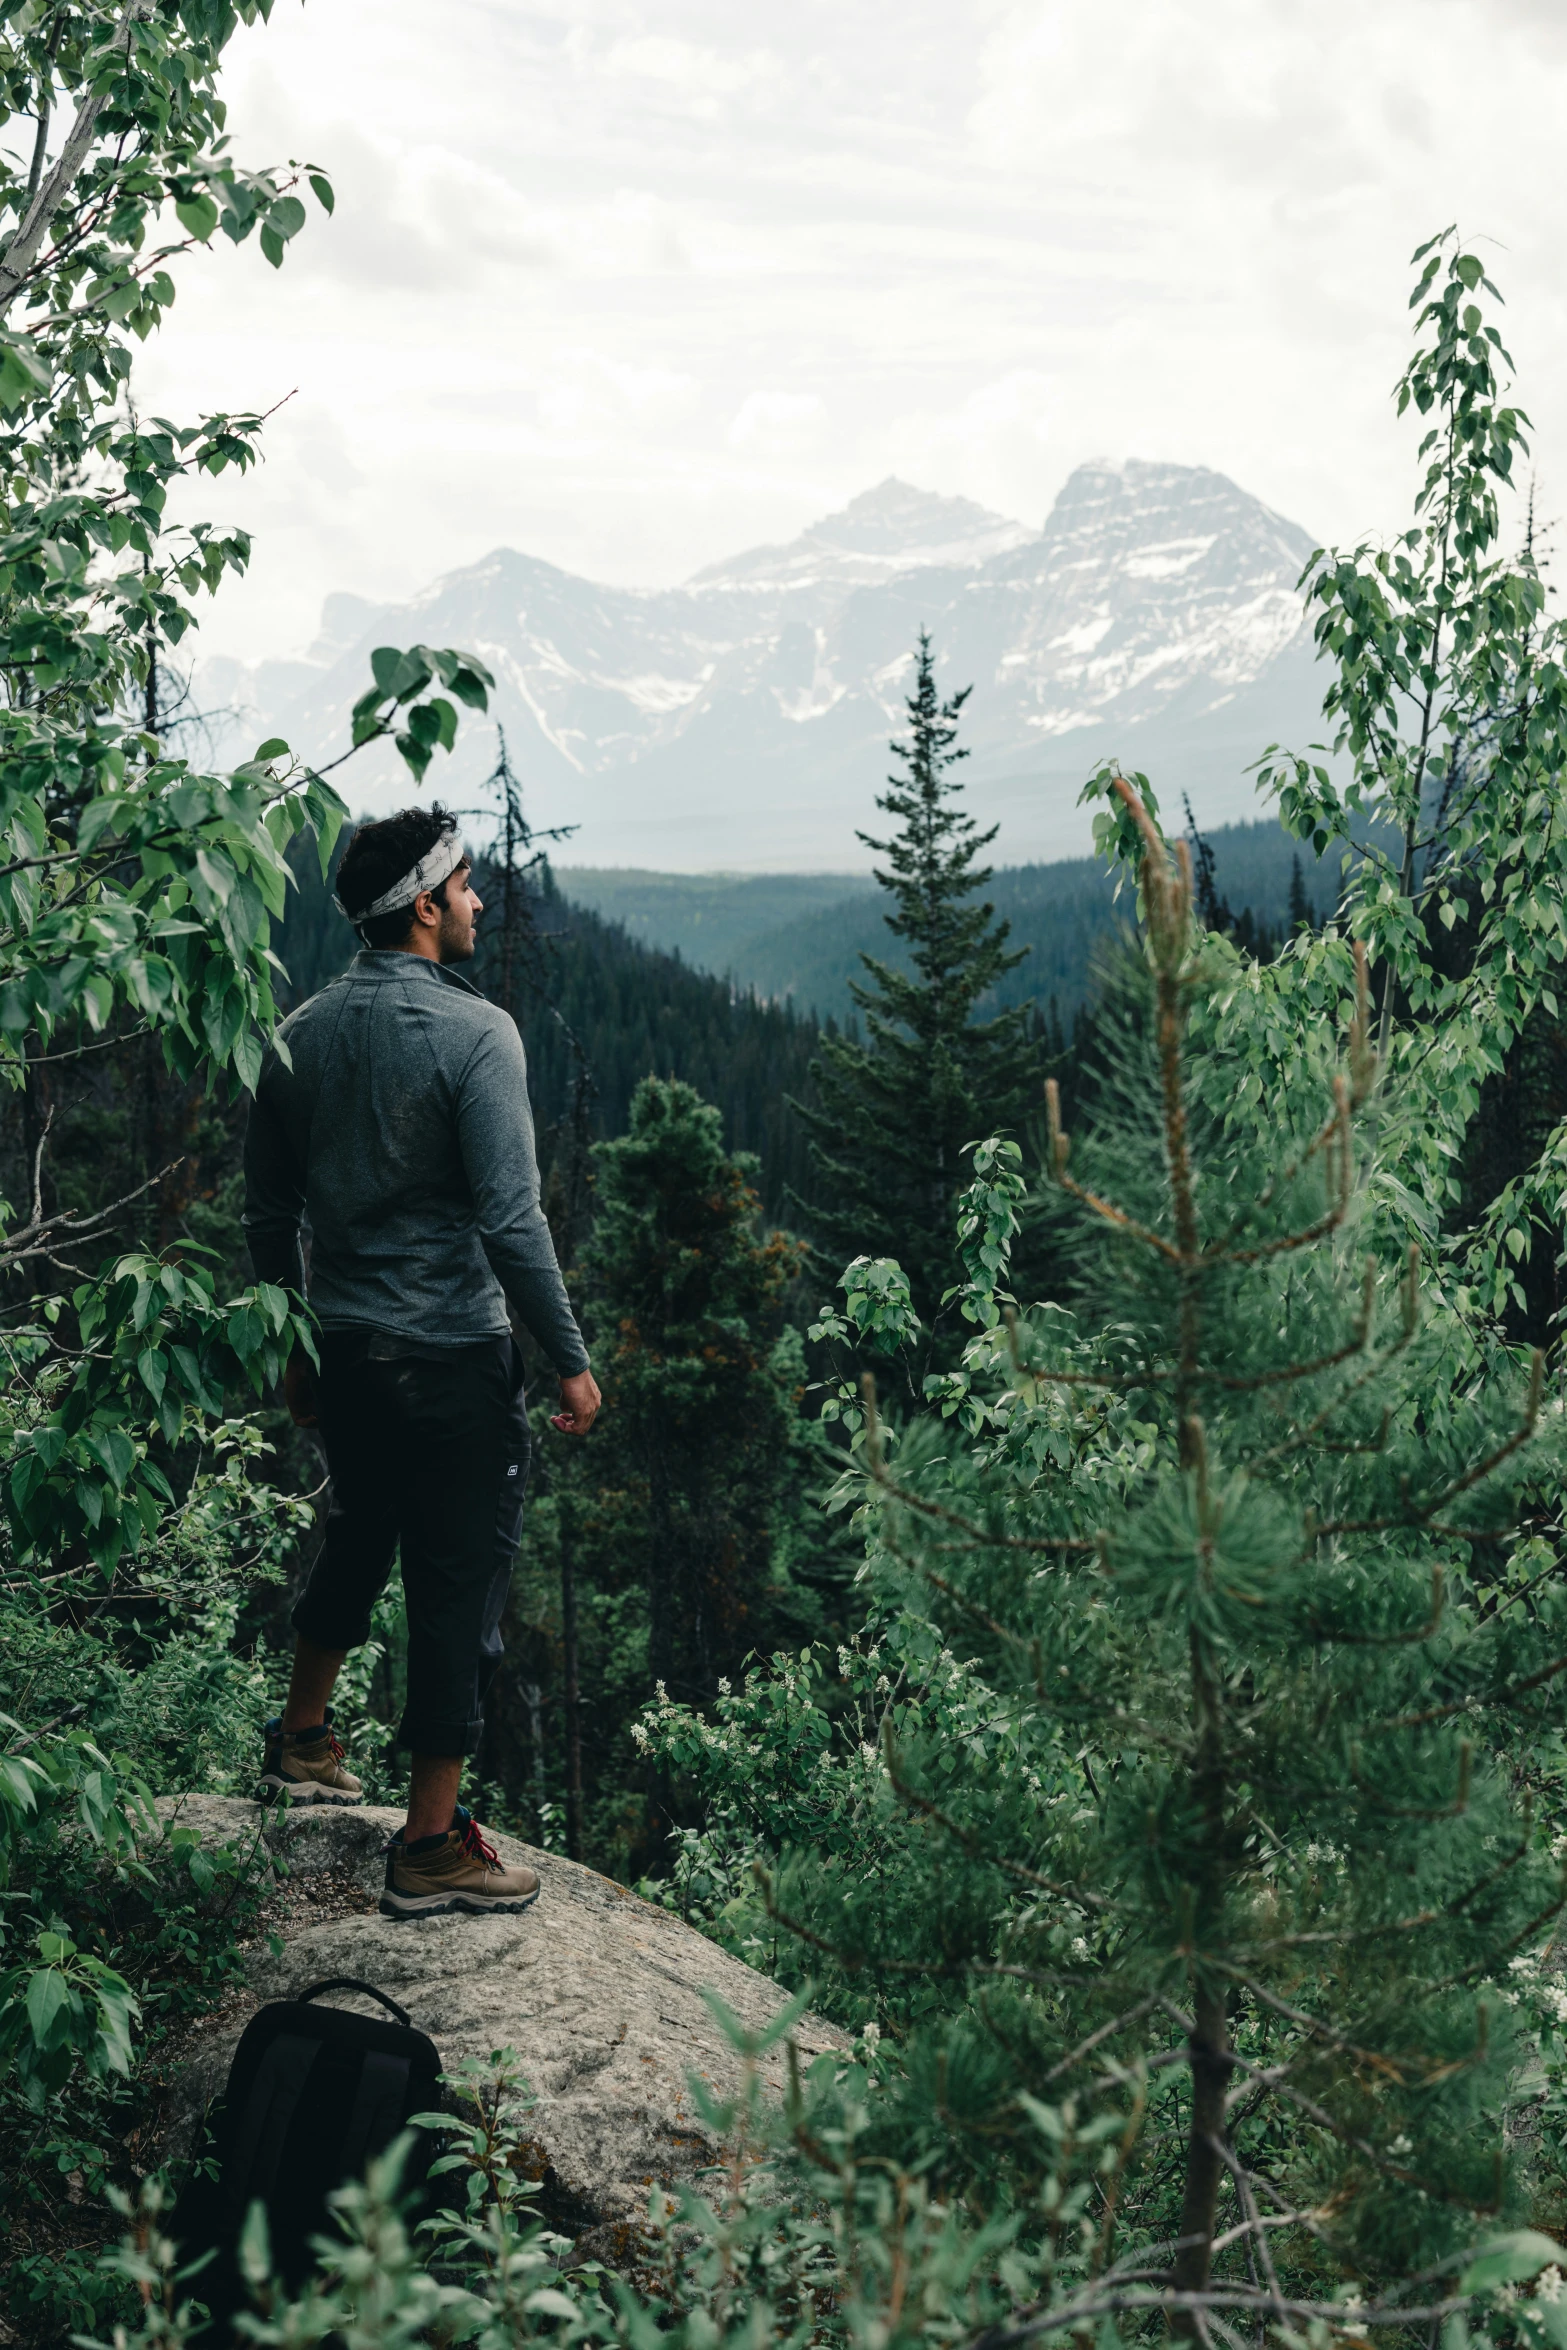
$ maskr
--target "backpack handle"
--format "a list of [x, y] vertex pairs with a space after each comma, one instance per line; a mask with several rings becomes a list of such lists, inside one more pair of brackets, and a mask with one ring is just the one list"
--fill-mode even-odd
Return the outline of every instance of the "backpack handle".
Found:
[[403, 2027], [411, 2029], [411, 2019], [407, 2011], [386, 1993], [361, 1979], [348, 1977], [335, 1977], [322, 1980], [295, 1995], [297, 2003], [305, 2003], [328, 1991], [342, 1989], [354, 1991], [374, 1999], [390, 2012]]

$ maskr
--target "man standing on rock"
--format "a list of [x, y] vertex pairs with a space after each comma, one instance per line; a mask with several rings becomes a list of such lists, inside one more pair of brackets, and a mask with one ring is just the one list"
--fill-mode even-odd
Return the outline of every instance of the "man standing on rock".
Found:
[[324, 1545], [291, 1618], [298, 1641], [286, 1710], [266, 1727], [262, 1797], [339, 1804], [363, 1801], [331, 1726], [330, 1697], [346, 1653], [369, 1638], [373, 1608], [399, 1551], [409, 1630], [406, 1702], [397, 1740], [412, 1753], [408, 1818], [389, 1849], [381, 1912], [394, 1917], [521, 1910], [538, 1896], [536, 1872], [503, 1866], [458, 1799], [462, 1762], [480, 1743], [483, 1698], [501, 1654], [500, 1625], [520, 1533], [530, 1447], [520, 1362], [507, 1315], [508, 1300], [560, 1376], [559, 1431], [585, 1436], [601, 1404], [543, 1215], [523, 1049], [514, 1023], [459, 974], [474, 953], [479, 901], [454, 818], [437, 804], [359, 827], [341, 861], [336, 901], [364, 943], [350, 967], [285, 1021], [259, 1081], [245, 1146], [245, 1228], [257, 1277], [305, 1293], [301, 1223], [310, 1227], [309, 1300], [320, 1328], [320, 1374], [296, 1354], [284, 1387], [295, 1424], [321, 1429], [332, 1486]]

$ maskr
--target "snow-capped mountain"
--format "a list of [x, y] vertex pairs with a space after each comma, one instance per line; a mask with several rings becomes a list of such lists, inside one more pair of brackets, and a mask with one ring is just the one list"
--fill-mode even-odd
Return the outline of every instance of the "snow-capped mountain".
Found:
[[782, 547], [762, 546], [697, 573], [688, 585], [698, 593], [733, 590], [764, 600], [770, 591], [819, 589], [827, 606], [837, 602], [847, 587], [878, 584], [899, 571], [933, 566], [974, 567], [1029, 542], [1029, 530], [962, 498], [937, 498], [891, 477]]
[[[1166, 805], [1185, 788], [1205, 824], [1251, 811], [1245, 765], [1274, 737], [1309, 738], [1317, 700], [1296, 581], [1312, 541], [1218, 473], [1168, 464], [1084, 465], [1070, 476], [1040, 534], [973, 504], [886, 481], [782, 547], [756, 548], [667, 591], [611, 590], [506, 548], [443, 578], [400, 609], [331, 597], [311, 658], [242, 674], [234, 664], [207, 664], [196, 696], [243, 710], [241, 752], [259, 734], [279, 733], [316, 759], [347, 743], [349, 708], [368, 682], [371, 647], [420, 641], [476, 651], [496, 675], [494, 704], [538, 824], [579, 823], [571, 862], [688, 868], [835, 868], [865, 863], [854, 831], [870, 827], [919, 627], [931, 630], [944, 687], [973, 686], [963, 726], [974, 812], [1004, 825], [996, 853], [1011, 862], [1081, 851], [1087, 831], [1075, 795], [1094, 764], [1111, 754], [1149, 773]], [[467, 801], [493, 760], [494, 732], [469, 718], [454, 761], [427, 780], [445, 796]], [[395, 759], [376, 751], [345, 772], [355, 804], [378, 807], [408, 788]]]

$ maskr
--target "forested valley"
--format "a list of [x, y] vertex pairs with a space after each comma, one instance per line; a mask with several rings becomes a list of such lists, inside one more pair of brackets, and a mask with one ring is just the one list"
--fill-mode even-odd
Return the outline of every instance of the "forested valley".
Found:
[[[819, 1018], [845, 1021], [854, 1015], [849, 983], [860, 975], [862, 952], [907, 959], [885, 932], [883, 894], [855, 875], [689, 876], [564, 866], [556, 878], [569, 901], [622, 925], [637, 943], [679, 952], [686, 962]], [[1009, 866], [1004, 827], [994, 851], [998, 863], [986, 893], [1028, 959], [997, 982], [996, 1005], [1027, 1001], [1068, 1025], [1093, 991], [1096, 960], [1127, 913], [1115, 894], [1115, 878], [1094, 858]], [[1336, 908], [1343, 852], [1336, 844], [1319, 855], [1267, 820], [1219, 827], [1207, 837], [1221, 919], [1262, 948], [1278, 948], [1304, 918], [1317, 924]]]
[[[689, 2091], [725, 2157], [697, 2195], [651, 2201], [610, 2267], [542, 2224], [522, 2049], [449, 2086], [443, 2203], [415, 2208], [402, 2142], [345, 2191], [308, 2274], [285, 2276], [254, 2216], [241, 2237], [248, 2341], [906, 2349], [1048, 2342], [1523, 2347], [1567, 2344], [1563, 1435], [1560, 1315], [1567, 1083], [1558, 977], [1567, 930], [1567, 660], [1517, 481], [1528, 449], [1483, 261], [1450, 231], [1419, 250], [1401, 407], [1420, 427], [1411, 518], [1399, 543], [1317, 551], [1302, 580], [1330, 747], [1257, 745], [1260, 825], [1205, 841], [1144, 775], [1086, 776], [1095, 861], [1006, 871], [963, 786], [967, 705], [918, 633], [898, 733], [857, 814], [880, 892], [800, 916], [710, 972], [562, 892], [501, 741], [488, 808], [467, 813], [485, 908], [474, 978], [526, 1039], [548, 1220], [606, 1400], [591, 1438], [555, 1442], [548, 1369], [530, 1361], [535, 1464], [500, 1673], [466, 1795], [479, 1819], [676, 1914], [777, 1986], [769, 2030], [721, 2017], [750, 2086], [736, 2103]], [[156, 2096], [195, 2022], [235, 2010], [285, 1911], [266, 1821], [220, 1845], [178, 1822], [181, 1797], [248, 1798], [289, 1666], [288, 1606], [322, 1537], [324, 1462], [280, 1401], [285, 1366], [315, 1344], [306, 1300], [251, 1276], [239, 1218], [245, 1110], [281, 1016], [339, 968], [351, 941], [329, 897], [354, 785], [271, 738], [232, 774], [205, 774], [170, 695], [198, 601], [249, 561], [244, 535], [171, 519], [170, 492], [253, 462], [261, 417], [143, 418], [128, 388], [186, 251], [217, 234], [275, 267], [335, 196], [326, 171], [235, 163], [216, 86], [234, 9], [158, 4], [141, 11], [3, 10], [1, 105], [40, 124], [33, 171], [0, 165], [13, 231], [0, 267], [0, 1030], [5, 1509], [0, 1565], [0, 2098], [5, 2338], [26, 2344], [218, 2341], [175, 2236]], [[390, 743], [426, 800], [462, 725], [486, 726], [492, 677], [472, 649], [379, 648], [342, 752]], [[395, 1802], [407, 1629], [394, 1581], [344, 1672], [334, 1727], [374, 1802]], [[42, 171], [55, 99], [76, 109], [72, 174]], [[807, 2066], [790, 2038], [809, 2002], [836, 2036]], [[787, 2043], [786, 2090], [762, 2096], [760, 2059]]]

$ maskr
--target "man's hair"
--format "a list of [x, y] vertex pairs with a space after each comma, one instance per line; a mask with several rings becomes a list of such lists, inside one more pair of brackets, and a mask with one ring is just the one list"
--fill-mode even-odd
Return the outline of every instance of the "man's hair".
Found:
[[[378, 821], [361, 824], [354, 832], [343, 855], [337, 877], [337, 895], [368, 946], [373, 949], [397, 948], [407, 939], [413, 924], [412, 903], [359, 923], [355, 908], [371, 904], [413, 869], [437, 844], [457, 831], [457, 818], [437, 802], [427, 808], [409, 807]], [[437, 905], [445, 906], [445, 881], [430, 892]]]

